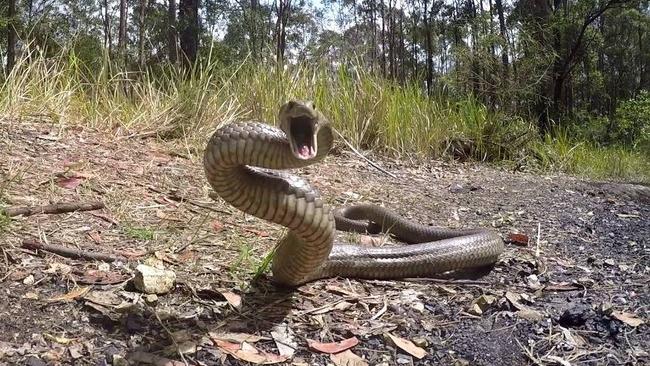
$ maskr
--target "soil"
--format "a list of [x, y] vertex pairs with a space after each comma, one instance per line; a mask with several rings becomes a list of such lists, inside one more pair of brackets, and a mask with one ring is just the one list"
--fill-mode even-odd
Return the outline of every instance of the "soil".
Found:
[[[352, 364], [389, 365], [570, 365], [649, 365], [650, 319], [649, 261], [650, 251], [650, 188], [638, 185], [587, 181], [566, 175], [514, 172], [482, 164], [429, 161], [421, 163], [371, 156], [372, 160], [396, 176], [391, 178], [342, 148], [320, 164], [292, 172], [309, 180], [333, 206], [373, 201], [421, 223], [453, 227], [492, 227], [506, 240], [506, 250], [489, 273], [477, 279], [410, 279], [387, 281], [335, 278], [316, 281], [292, 290], [274, 286], [268, 272], [255, 276], [265, 258], [285, 229], [242, 213], [219, 200], [213, 200], [201, 166], [201, 152], [178, 141], [162, 141], [153, 137], [112, 135], [84, 128], [25, 121], [0, 121], [0, 207], [34, 206], [66, 202], [101, 201], [106, 207], [99, 210], [0, 218], [0, 361], [0, 365], [109, 365], [146, 364], [233, 365], [269, 362], [300, 365]], [[133, 282], [136, 267], [140, 262], [174, 271], [177, 279], [171, 291], [154, 297], [138, 292]], [[108, 263], [22, 248], [25, 239], [92, 252], [115, 254], [118, 260]], [[341, 233], [338, 239], [368, 245], [395, 245], [390, 238]], [[348, 346], [330, 344], [346, 340]]]

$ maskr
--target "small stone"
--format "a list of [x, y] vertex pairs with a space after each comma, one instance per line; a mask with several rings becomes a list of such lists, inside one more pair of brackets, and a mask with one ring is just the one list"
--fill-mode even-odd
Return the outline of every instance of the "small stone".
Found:
[[23, 283], [26, 285], [33, 285], [35, 282], [34, 276], [30, 274], [31, 275], [29, 275], [23, 279]]
[[539, 289], [541, 286], [539, 278], [534, 274], [530, 274], [532, 275], [527, 276], [527, 282], [528, 286], [532, 289]]
[[115, 366], [129, 366], [129, 363], [125, 358], [118, 354], [114, 354], [112, 358], [112, 365]]
[[483, 311], [484, 311], [496, 302], [496, 297], [491, 295], [481, 295], [480, 297], [475, 300], [475, 304], [478, 305], [482, 312]]
[[415, 345], [422, 348], [426, 348], [429, 344], [428, 340], [424, 337], [415, 337], [410, 340], [415, 344]]
[[412, 357], [406, 355], [400, 354], [398, 354], [396, 360], [397, 364], [404, 364], [402, 365], [412, 364], [413, 360]]
[[616, 264], [616, 263], [613, 259], [609, 258], [611, 259], [607, 259], [603, 262], [607, 265], [610, 266], [615, 266]]
[[470, 189], [465, 187], [462, 185], [458, 183], [452, 183], [449, 189], [450, 192], [453, 193], [457, 194], [458, 193], [466, 193], [470, 191]]
[[169, 292], [174, 285], [176, 277], [175, 272], [149, 266], [142, 264], [136, 267], [136, 273], [133, 281], [136, 288], [140, 291], [146, 294], [163, 294]]
[[477, 303], [473, 303], [467, 311], [469, 314], [476, 315], [482, 315], [483, 313], [483, 311]]
[[531, 321], [539, 321], [543, 319], [543, 314], [538, 311], [537, 311], [533, 309], [528, 308], [517, 311], [517, 315], [521, 318], [524, 319]]
[[144, 299], [145, 299], [145, 302], [149, 304], [153, 304], [157, 303], [158, 299], [158, 296], [155, 294], [147, 294]]

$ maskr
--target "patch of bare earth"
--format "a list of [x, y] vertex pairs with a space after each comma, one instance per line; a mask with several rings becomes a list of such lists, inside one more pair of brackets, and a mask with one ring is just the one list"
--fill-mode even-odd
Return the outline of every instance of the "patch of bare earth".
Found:
[[[422, 223], [456, 227], [492, 226], [508, 241], [505, 252], [491, 273], [472, 281], [418, 279], [386, 281], [343, 279], [320, 280], [291, 291], [273, 286], [265, 274], [253, 282], [254, 273], [285, 229], [240, 212], [208, 196], [210, 190], [203, 173], [200, 153], [175, 142], [109, 136], [79, 128], [60, 130], [50, 124], [4, 121], [0, 122], [0, 204], [6, 208], [73, 202], [101, 201], [106, 207], [97, 210], [3, 217], [0, 228], [0, 365], [103, 364], [233, 365], [253, 363], [364, 365], [456, 364], [461, 365], [581, 364], [594, 365], [647, 364], [650, 339], [648, 273], [650, 214], [647, 187], [594, 184], [559, 175], [546, 176], [509, 172], [480, 165], [428, 162], [426, 166], [375, 158], [398, 178], [388, 177], [347, 152], [327, 158], [324, 163], [294, 172], [310, 180], [334, 206], [374, 201]], [[169, 293], [150, 297], [135, 290], [131, 279], [139, 262], [175, 271], [176, 283]], [[60, 255], [24, 246], [25, 240], [47, 245], [60, 245], [83, 254], [104, 253], [117, 259], [109, 262]], [[339, 239], [359, 241], [367, 245], [382, 245], [382, 240], [341, 233]]]

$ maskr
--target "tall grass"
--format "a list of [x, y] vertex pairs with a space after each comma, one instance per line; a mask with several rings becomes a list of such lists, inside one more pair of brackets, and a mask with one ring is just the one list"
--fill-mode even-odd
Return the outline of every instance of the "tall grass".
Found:
[[[426, 157], [464, 156], [475, 160], [505, 161], [523, 156], [534, 156], [540, 167], [598, 176], [630, 178], [648, 164], [639, 154], [623, 150], [597, 150], [587, 144], [579, 144], [567, 138], [539, 140], [533, 126], [520, 119], [492, 112], [473, 99], [453, 100], [444, 96], [427, 96], [419, 85], [399, 85], [354, 67], [295, 66], [281, 69], [273, 65], [254, 64], [246, 61], [226, 68], [209, 55], [188, 74], [166, 66], [142, 72], [126, 72], [105, 61], [99, 68], [89, 69], [68, 49], [56, 57], [47, 57], [31, 49], [4, 78], [0, 87], [0, 113], [6, 117], [21, 118], [31, 117], [64, 125], [82, 124], [118, 135], [156, 134], [161, 138], [182, 138], [198, 154], [210, 132], [222, 123], [239, 119], [258, 119], [274, 124], [279, 105], [290, 98], [312, 99], [339, 131], [356, 147], [393, 155], [408, 154]], [[646, 169], [640, 180], [647, 180], [650, 174]]]

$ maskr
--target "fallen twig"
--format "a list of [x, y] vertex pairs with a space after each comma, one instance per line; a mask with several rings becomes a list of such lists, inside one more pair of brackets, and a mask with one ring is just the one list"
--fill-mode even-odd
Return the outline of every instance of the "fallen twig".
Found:
[[111, 262], [122, 260], [123, 261], [127, 260], [124, 257], [112, 255], [112, 254], [97, 252], [88, 252], [80, 249], [72, 248], [54, 244], [46, 244], [29, 239], [25, 239], [22, 243], [23, 248], [35, 250], [41, 250], [57, 254], [65, 257], [83, 259], [102, 260], [100, 261]]
[[95, 201], [97, 202], [79, 202], [61, 203], [39, 206], [35, 206], [31, 207], [27, 206], [21, 207], [11, 207], [3, 209], [5, 214], [10, 217], [21, 215], [26, 216], [43, 213], [46, 214], [58, 214], [77, 211], [87, 211], [100, 209], [105, 207], [103, 202]]
[[390, 172], [384, 169], [366, 157], [353, 147], [338, 131], [334, 130], [339, 137], [353, 152], [372, 166], [387, 175], [394, 178], [397, 178], [397, 176]]
[[175, 192], [166, 193], [154, 187], [150, 186], [146, 186], [146, 188], [156, 193], [163, 194], [165, 195], [165, 197], [173, 201], [181, 203], [187, 203], [194, 206], [205, 209], [215, 212], [230, 215], [232, 213], [222, 210], [200, 203], [194, 201], [185, 197], [179, 195]]

